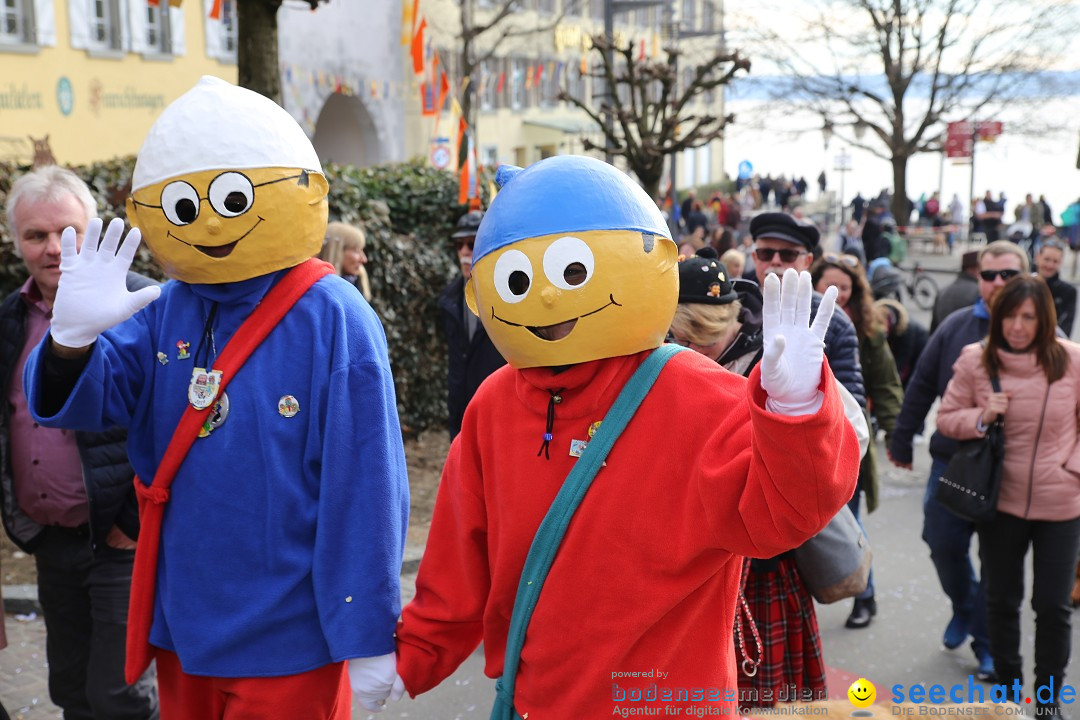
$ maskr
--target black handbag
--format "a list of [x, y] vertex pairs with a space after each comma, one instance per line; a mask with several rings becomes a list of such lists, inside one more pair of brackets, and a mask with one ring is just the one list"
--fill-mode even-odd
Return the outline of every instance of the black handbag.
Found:
[[[994, 518], [999, 494], [1004, 453], [1004, 441], [1003, 422], [1000, 416], [987, 429], [983, 437], [960, 441], [944, 473], [939, 479], [935, 497], [938, 502], [959, 517], [974, 522], [985, 522]], [[991, 375], [990, 379], [994, 392], [1002, 392], [997, 377]]]

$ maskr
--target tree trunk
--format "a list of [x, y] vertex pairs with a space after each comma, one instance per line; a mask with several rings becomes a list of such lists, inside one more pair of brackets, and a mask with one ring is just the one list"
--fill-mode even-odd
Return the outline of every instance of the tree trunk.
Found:
[[894, 153], [891, 160], [893, 176], [893, 194], [890, 208], [898, 226], [903, 227], [910, 223], [910, 209], [906, 187], [906, 173], [908, 158], [907, 154]]
[[277, 12], [283, 0], [238, 0], [238, 67], [239, 85], [262, 94], [280, 104], [282, 100], [278, 48]]

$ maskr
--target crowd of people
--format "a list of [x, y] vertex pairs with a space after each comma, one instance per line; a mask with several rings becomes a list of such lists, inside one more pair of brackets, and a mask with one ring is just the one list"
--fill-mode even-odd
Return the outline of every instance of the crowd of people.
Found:
[[[664, 666], [676, 685], [738, 688], [738, 695], [707, 700], [719, 710], [771, 706], [784, 696], [826, 698], [826, 660], [812, 598], [792, 553], [845, 507], [858, 519], [880, 506], [879, 459], [872, 439], [883, 432], [888, 461], [908, 469], [931, 404], [941, 397], [921, 532], [953, 614], [941, 637], [950, 650], [970, 642], [979, 681], [1023, 682], [1019, 616], [1028, 548], [1034, 557], [1035, 685], [1060, 689], [1070, 656], [1071, 598], [1080, 550], [1080, 347], [1068, 341], [1077, 294], [1058, 272], [1066, 246], [1048, 234], [1035, 250], [1035, 274], [1024, 246], [1000, 239], [967, 257], [930, 333], [893, 299], [875, 300], [869, 267], [902, 251], [886, 198], [873, 201], [842, 231], [839, 252], [825, 251], [819, 227], [798, 212], [757, 211], [775, 192], [781, 208], [806, 191], [805, 181], [771, 180], [702, 202], [690, 195], [678, 246], [656, 205], [624, 174], [596, 159], [563, 156], [500, 172], [501, 191], [490, 208], [463, 214], [449, 239], [460, 268], [437, 301], [448, 346], [450, 448], [414, 602], [400, 608], [399, 572], [408, 512], [408, 486], [385, 336], [372, 308], [363, 230], [326, 220], [326, 183], [311, 145], [283, 110], [249, 92], [206, 79], [159, 118], [136, 162], [127, 236], [119, 219], [103, 229], [87, 186], [68, 170], [44, 166], [14, 182], [5, 213], [29, 278], [0, 305], [0, 375], [7, 400], [0, 411], [0, 500], [7, 534], [35, 558], [47, 633], [50, 696], [68, 718], [348, 717], [353, 695], [367, 710], [438, 685], [483, 641], [502, 716], [592, 717], [610, 708], [612, 667]], [[1005, 417], [1007, 449], [997, 515], [987, 523], [966, 522], [937, 502], [934, 491], [959, 440], [977, 437]], [[846, 628], [864, 630], [880, 612], [872, 573], [852, 598]], [[162, 286], [127, 271], [142, 235], [172, 278]], [[566, 664], [566, 634], [589, 640], [590, 662]], [[688, 416], [681, 448], [660, 448], [652, 440]], [[1039, 715], [1060, 715], [1058, 697], [1037, 693]], [[193, 149], [187, 158], [162, 155], [161, 137]], [[240, 242], [265, 221], [271, 229], [253, 249]], [[236, 139], [261, 135], [275, 139], [266, 153]], [[229, 223], [257, 206], [255, 226]], [[188, 125], [201, 112], [215, 133]], [[971, 538], [978, 534], [980, 566], [971, 561]], [[591, 204], [599, 189], [611, 207]], [[233, 143], [247, 155], [221, 155]]]

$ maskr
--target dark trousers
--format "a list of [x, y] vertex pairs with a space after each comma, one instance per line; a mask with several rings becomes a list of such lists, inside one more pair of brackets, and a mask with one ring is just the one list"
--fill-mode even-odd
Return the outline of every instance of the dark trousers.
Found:
[[1071, 650], [1071, 595], [1080, 547], [1080, 518], [1062, 522], [1030, 520], [999, 512], [994, 519], [979, 526], [980, 554], [986, 585], [990, 643], [999, 682], [1010, 683], [1015, 679], [1022, 679], [1020, 612], [1025, 590], [1024, 563], [1029, 546], [1033, 549], [1032, 609], [1035, 613], [1035, 673], [1036, 687], [1047, 685], [1052, 677], [1056, 693], [1061, 690]]
[[92, 555], [86, 530], [49, 527], [35, 553], [38, 577], [38, 592], [47, 630], [46, 648], [49, 667], [49, 690], [52, 701], [63, 710], [65, 720], [142, 720], [158, 718], [158, 703], [153, 670], [148, 671], [133, 687], [124, 682], [126, 625], [134, 552], [102, 547], [97, 558]]
[[924, 519], [922, 538], [928, 546], [942, 589], [951, 601], [954, 614], [966, 619], [973, 639], [973, 651], [980, 657], [989, 650], [984, 580], [980, 581], [971, 560], [971, 540], [976, 531], [975, 524], [959, 517], [937, 502], [934, 495], [939, 479], [947, 467], [947, 463], [935, 459], [932, 463], [923, 503]]

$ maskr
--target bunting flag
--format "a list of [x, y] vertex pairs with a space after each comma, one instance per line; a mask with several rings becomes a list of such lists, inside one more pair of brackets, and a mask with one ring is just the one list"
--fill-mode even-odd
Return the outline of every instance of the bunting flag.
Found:
[[[422, 74], [424, 69], [424, 41], [423, 36], [426, 25], [426, 19], [421, 18], [412, 39], [411, 48], [411, 55], [413, 63], [414, 74]], [[219, 4], [222, 0], [215, 0]]]
[[459, 126], [457, 139], [457, 143], [459, 163], [458, 171], [459, 177], [459, 194], [458, 203], [463, 205], [467, 202], [468, 196], [468, 162], [462, 163], [460, 161], [462, 149], [465, 145], [468, 126], [464, 116], [459, 119]]
[[[524, 89], [527, 90], [531, 89], [533, 77], [533, 70], [532, 66], [527, 66], [524, 71]], [[518, 71], [515, 71], [514, 85], [516, 85], [521, 79]]]
[[432, 83], [426, 82], [422, 82], [420, 88], [422, 107], [422, 116], [429, 117], [436, 114], [435, 101], [435, 87]]
[[402, 46], [410, 45], [413, 34], [414, 18], [414, 11], [413, 4], [405, 0], [402, 4], [401, 31], [401, 35], [400, 42]]
[[555, 71], [555, 81], [556, 85], [561, 85], [562, 79], [562, 75], [565, 63], [560, 61], [557, 64]]
[[157, 7], [159, 7], [159, 0], [147, 0], [147, 2], [148, 6]]
[[504, 92], [506, 77], [505, 71], [501, 72], [497, 83], [496, 92], [497, 94], [501, 94]]
[[220, 20], [222, 9], [223, 0], [214, 0], [213, 5], [209, 14], [209, 18], [215, 20]]
[[463, 110], [460, 105], [456, 97], [451, 97], [451, 113], [458, 116], [460, 118], [463, 114]]
[[540, 87], [543, 78], [545, 67], [543, 63], [536, 66], [535, 73], [534, 85], [538, 88]]
[[659, 36], [657, 33], [653, 33], [652, 38], [652, 50], [651, 57], [655, 59], [659, 57], [660, 51], [660, 45]]
[[459, 189], [458, 204], [467, 205], [472, 209], [479, 209], [479, 196], [477, 178], [476, 158], [475, 149], [471, 135], [468, 131], [464, 119], [461, 119], [459, 129], [459, 145], [463, 140], [467, 145], [466, 162], [459, 170]]
[[450, 88], [450, 85], [445, 71], [440, 71], [440, 80], [438, 88], [438, 93], [436, 97], [435, 108], [435, 114], [441, 114], [444, 105]]
[[582, 55], [580, 61], [580, 65], [579, 69], [581, 75], [585, 75], [588, 71], [587, 55]]
[[178, 8], [181, 6], [182, 0], [169, 0], [169, 3], [170, 7], [174, 7]]
[[646, 61], [646, 47], [645, 40], [641, 38], [640, 42], [639, 61]]

